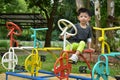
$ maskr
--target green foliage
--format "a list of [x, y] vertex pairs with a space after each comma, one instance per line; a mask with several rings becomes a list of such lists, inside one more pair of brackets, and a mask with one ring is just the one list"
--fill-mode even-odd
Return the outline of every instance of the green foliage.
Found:
[[4, 4], [5, 6], [4, 0], [0, 0], [0, 4], [1, 2], [0, 7], [0, 11], [3, 12], [4, 10]]
[[8, 30], [7, 31], [6, 27], [0, 27], [0, 39], [6, 39], [7, 38], [7, 34]]
[[115, 14], [116, 18], [118, 16], [120, 16], [120, 11], [119, 13], [120, 5], [120, 0], [115, 0]]
[[[75, 0], [63, 0], [63, 2], [59, 3], [59, 4], [58, 8], [56, 12], [57, 12], [55, 17], [53, 18], [55, 18], [54, 21], [54, 26], [55, 24], [54, 31], [52, 33], [52, 40], [59, 40], [59, 37], [57, 36], [59, 36], [61, 32], [59, 28], [57, 23], [59, 19], [66, 19], [70, 21], [74, 24], [77, 23], [76, 9]], [[71, 4], [72, 4], [72, 5], [71, 6]]]
[[31, 33], [30, 29], [25, 29], [22, 31], [22, 35], [17, 37], [18, 40], [25, 41], [31, 41], [32, 40], [31, 36], [32, 32]]
[[42, 41], [46, 41], [45, 40], [46, 31], [37, 31], [37, 35], [36, 35], [38, 40]]
[[[28, 8], [30, 9], [34, 8], [33, 7], [38, 9], [40, 14], [44, 17], [46, 17], [46, 15], [50, 17], [50, 15], [53, 9], [53, 3], [52, 5], [51, 0], [25, 0], [28, 5], [29, 3]], [[59, 0], [55, 0], [55, 2], [57, 1]], [[34, 9], [34, 11], [35, 11], [35, 10]]]
[[60, 32], [58, 29], [55, 29], [52, 33], [52, 41], [54, 41], [59, 40], [59, 36]]
[[100, 11], [101, 17], [100, 24], [102, 28], [107, 27], [107, 0], [102, 0], [104, 1], [101, 1]]
[[8, 43], [9, 45], [8, 41], [4, 40], [0, 40], [0, 48], [3, 48], [8, 49], [9, 46]]
[[8, 1], [10, 0], [5, 0], [4, 2], [3, 0], [3, 5], [4, 3], [3, 8], [1, 12], [8, 13], [13, 13], [16, 12], [14, 13], [23, 12], [27, 12], [27, 5], [25, 1], [23, 0], [14, 0]]
[[108, 41], [111, 48], [111, 51], [120, 51], [120, 30], [115, 30], [114, 33], [114, 37], [110, 39], [107, 39], [107, 43]]
[[115, 36], [116, 37], [120, 39], [120, 30], [116, 30], [115, 33], [116, 33]]
[[27, 5], [26, 2], [23, 0], [17, 0], [18, 2], [17, 8], [16, 12], [18, 13], [19, 12], [23, 12], [21, 13], [25, 12], [29, 12], [27, 10], [28, 3]]
[[95, 25], [95, 16], [92, 16], [91, 18], [90, 25], [94, 27]]
[[[77, 22], [76, 9], [76, 7], [75, 0], [69, 0], [71, 1], [67, 0], [63, 0], [63, 2], [59, 5], [61, 6], [58, 6], [57, 13], [56, 17], [57, 15], [56, 19], [57, 21], [62, 18], [67, 19], [74, 23]], [[72, 4], [72, 5], [71, 6], [71, 4]]]

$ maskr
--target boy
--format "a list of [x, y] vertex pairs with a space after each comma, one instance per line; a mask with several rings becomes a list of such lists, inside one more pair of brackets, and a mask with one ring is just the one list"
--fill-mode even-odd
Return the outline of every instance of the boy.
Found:
[[[85, 44], [87, 44], [87, 48], [90, 49], [95, 50], [91, 48], [92, 34], [92, 30], [90, 26], [88, 24], [89, 20], [90, 22], [91, 15], [90, 11], [88, 9], [84, 8], [81, 8], [79, 9], [77, 15], [78, 13], [77, 17], [79, 21], [79, 23], [75, 24], [75, 25], [77, 29], [77, 34], [74, 36], [66, 35], [66, 38], [69, 38], [69, 40], [72, 44], [72, 50], [76, 50], [75, 54], [74, 54], [69, 58], [69, 62], [72, 63], [76, 63], [78, 61], [78, 57], [81, 52], [82, 54], [83, 49], [85, 48]], [[70, 50], [70, 45], [67, 45], [66, 48], [66, 50]], [[71, 33], [74, 33], [74, 31], [72, 28]]]

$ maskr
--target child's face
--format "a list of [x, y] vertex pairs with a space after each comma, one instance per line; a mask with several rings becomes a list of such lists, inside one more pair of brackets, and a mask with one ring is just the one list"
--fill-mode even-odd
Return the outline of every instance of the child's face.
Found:
[[78, 20], [79, 20], [81, 24], [85, 24], [90, 21], [90, 16], [86, 13], [80, 13], [79, 17], [78, 15]]

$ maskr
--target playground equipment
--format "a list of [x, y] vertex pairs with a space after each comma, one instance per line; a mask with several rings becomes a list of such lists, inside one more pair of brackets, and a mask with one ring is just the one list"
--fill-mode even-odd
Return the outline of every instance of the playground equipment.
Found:
[[[61, 50], [62, 48], [48, 47], [43, 47], [41, 41], [39, 41], [36, 37], [36, 31], [45, 30], [49, 29], [47, 28], [38, 28], [36, 29], [32, 28], [30, 29], [34, 31], [34, 34], [31, 35], [32, 38], [34, 38], [34, 49], [32, 49], [32, 54], [31, 54], [26, 58], [25, 63], [25, 69], [33, 76], [38, 76], [38, 73], [40, 72], [38, 72], [41, 68], [42, 60], [41, 62], [41, 57], [39, 55], [39, 51], [46, 51], [52, 54], [52, 55], [56, 60], [57, 58], [55, 54], [56, 53], [54, 53], [50, 50]], [[37, 42], [39, 44], [37, 48]]]
[[98, 39], [101, 43], [101, 53], [104, 54], [105, 52], [105, 45], [107, 48], [108, 53], [110, 53], [110, 49], [109, 45], [105, 40], [105, 31], [110, 30], [120, 29], [120, 27], [116, 27], [108, 28], [103, 28], [93, 27], [93, 29], [98, 30], [102, 31], [101, 32], [101, 37], [98, 38]]
[[[105, 31], [108, 30], [120, 29], [120, 27], [106, 28], [100, 28], [94, 27], [94, 29], [99, 30], [101, 30], [101, 37], [99, 37], [99, 41], [101, 41], [102, 48], [101, 52], [102, 54], [98, 56], [98, 60], [96, 64], [94, 66], [92, 72], [92, 80], [100, 80], [101, 77], [103, 80], [108, 80], [108, 77], [110, 73], [109, 68], [108, 61], [109, 63], [109, 57], [112, 57], [117, 59], [120, 60], [120, 56], [119, 58], [120, 54], [120, 52], [110, 52], [110, 47], [108, 43], [106, 42], [105, 41], [105, 36], [104, 38], [105, 34]], [[104, 52], [105, 48], [105, 46], [107, 46], [107, 49], [109, 54], [105, 54], [105, 50]]]
[[[42, 61], [41, 60], [41, 56], [39, 56], [39, 51], [46, 51], [51, 53], [50, 50], [61, 50], [61, 48], [47, 47], [43, 47], [45, 48], [36, 48], [32, 49], [32, 54], [31, 54], [26, 58], [25, 63], [25, 68], [31, 75], [32, 76], [38, 76], [39, 70], [41, 70]], [[52, 53], [52, 56], [56, 59], [55, 53]]]
[[[66, 40], [66, 34], [69, 35], [73, 36], [77, 34], [77, 30], [75, 26], [73, 25], [75, 24], [73, 24], [69, 21], [65, 19], [61, 19], [58, 21], [58, 25], [60, 29], [62, 32], [60, 35], [63, 35], [64, 39], [63, 37], [63, 50], [60, 54], [60, 56], [56, 61], [54, 65], [54, 72], [57, 77], [61, 80], [66, 78], [68, 80], [70, 72], [71, 72], [71, 69], [72, 67], [70, 63], [68, 63], [69, 55], [73, 53], [75, 53], [75, 51], [72, 51], [72, 46], [70, 51], [66, 51], [65, 48], [67, 43], [71, 45], [69, 41]], [[80, 54], [80, 58], [81, 56], [87, 64], [88, 68], [91, 70], [90, 64], [89, 63], [86, 59], [82, 54]], [[67, 32], [71, 27], [72, 29], [72, 26], [75, 31], [75, 33], [73, 34]], [[89, 53], [90, 53], [90, 60], [91, 58], [91, 53], [94, 51], [87, 49], [82, 52]], [[83, 78], [82, 80], [84, 80]], [[62, 27], [63, 26], [65, 27]]]
[[18, 26], [12, 22], [7, 22], [6, 25], [8, 30], [10, 30], [10, 31], [7, 36], [10, 36], [10, 47], [18, 47], [18, 43], [13, 37], [14, 35], [18, 36], [21, 35], [22, 32], [20, 28], [18, 27], [20, 26]]
[[12, 70], [14, 73], [15, 70], [14, 69], [18, 62], [18, 58], [16, 54], [15, 53], [16, 48], [18, 50], [29, 50], [33, 48], [34, 47], [10, 47], [8, 52], [6, 52], [3, 56], [1, 62], [2, 60], [2, 65], [5, 69], [9, 71]]
[[[8, 79], [8, 75], [10, 75], [19, 77], [31, 79], [38, 80], [45, 80], [49, 78], [50, 77], [52, 77], [57, 76], [52, 72], [48, 72], [43, 70], [39, 70], [41, 69], [41, 63], [42, 65], [41, 58], [39, 55], [38, 51], [42, 51], [40, 50], [51, 52], [49, 53], [54, 54], [49, 50], [61, 50], [61, 48], [46, 47], [42, 47], [40, 48], [36, 48], [32, 49], [32, 54], [31, 54], [26, 58], [25, 63], [25, 69], [32, 74], [31, 75], [31, 76], [21, 74], [13, 72], [6, 72], [6, 80]], [[74, 78], [78, 80], [79, 79], [86, 80], [90, 80], [90, 78], [88, 78], [80, 76], [68, 75], [70, 78]], [[39, 73], [50, 74], [47, 76], [38, 76], [38, 71]], [[59, 59], [55, 56], [52, 57], [56, 57], [54, 58]]]
[[35, 76], [38, 76], [38, 72], [41, 68], [41, 63], [42, 65], [41, 58], [40, 56], [39, 58], [38, 50], [34, 48], [32, 51], [32, 54], [31, 54], [26, 58], [25, 63], [25, 69], [32, 74], [30, 75], [33, 76], [34, 76], [35, 73]]
[[[36, 31], [41, 30], [47, 30], [47, 28], [34, 29], [32, 28], [30, 29], [34, 31], [34, 35], [33, 33], [31, 36], [34, 40], [34, 47], [11, 47], [9, 48], [9, 52], [5, 53], [3, 57], [2, 58], [2, 64], [4, 68], [10, 71], [11, 70], [13, 71], [11, 72], [6, 72], [6, 80], [8, 79], [8, 75], [11, 75], [25, 78], [37, 80], [39, 79], [42, 80], [46, 80], [46, 79], [38, 77], [35, 76], [38, 76], [38, 73], [41, 68], [42, 61], [40, 60], [42, 60], [42, 56], [39, 56], [38, 50], [43, 51], [41, 50], [46, 51], [52, 54], [55, 59], [57, 59], [57, 58], [51, 50], [61, 50], [62, 48], [44, 47], [43, 47], [41, 42], [38, 40], [37, 41], [36, 35]], [[32, 74], [31, 75], [31, 76], [19, 74], [20, 73], [15, 73], [16, 63], [17, 65], [18, 60], [17, 55], [13, 52], [16, 52], [13, 50], [18, 49], [22, 50], [27, 49], [32, 49], [32, 54], [31, 54], [26, 58], [25, 63], [25, 69]], [[37, 42], [39, 45], [40, 46], [37, 46]], [[7, 66], [5, 65], [8, 64]]]
[[[59, 48], [45, 47], [45, 48], [43, 47], [41, 42], [36, 38], [36, 34], [38, 30], [47, 30], [47, 28], [40, 28], [38, 29], [32, 28], [30, 29], [34, 31], [34, 32], [31, 36], [34, 40], [34, 44], [33, 46], [35, 47], [10, 47], [8, 52], [5, 53], [2, 58], [2, 63], [3, 67], [9, 71], [12, 70], [12, 72], [6, 72], [6, 76], [10, 75], [14, 75], [19, 76], [21, 75], [13, 72], [15, 72], [15, 68], [17, 68], [18, 64], [17, 66], [18, 60], [17, 55], [15, 53], [15, 49], [24, 50], [28, 49], [32, 50], [32, 54], [31, 54], [26, 58], [25, 63], [25, 69], [29, 72], [31, 73], [31, 78], [30, 76], [26, 77], [26, 78], [30, 79], [28, 78], [32, 79], [36, 79], [39, 80], [37, 79], [47, 80], [39, 77], [34, 77], [38, 75], [38, 72], [41, 68], [42, 60], [41, 62], [42, 57], [40, 56], [39, 55], [38, 51], [41, 50], [46, 51], [52, 54], [55, 59], [57, 59], [57, 58], [52, 51], [49, 50], [60, 50], [63, 48]], [[11, 32], [8, 33], [11, 34], [12, 32], [15, 33], [13, 32], [14, 28]], [[21, 77], [28, 76], [26, 75], [22, 75]], [[9, 27], [10, 29], [12, 28], [10, 27]], [[8, 79], [7, 76], [6, 79]]]
[[[8, 75], [19, 77], [28, 79], [37, 80], [52, 80], [52, 77], [55, 77], [55, 74], [52, 72], [47, 71], [43, 70], [40, 70], [39, 73], [42, 73], [47, 75], [41, 76], [36, 76], [36, 77], [23, 74], [19, 73], [10, 72], [6, 72], [6, 80], [8, 80]], [[81, 76], [69, 75], [69, 77], [77, 80], [81, 79], [82, 80], [92, 80], [89, 78]], [[57, 79], [56, 78], [56, 80], [57, 80]]]
[[7, 22], [6, 25], [8, 30], [10, 30], [10, 33], [9, 31], [8, 36], [10, 36], [10, 46], [9, 51], [4, 54], [2, 58], [2, 65], [5, 69], [9, 71], [12, 70], [14, 73], [14, 68], [17, 63], [18, 63], [18, 59], [16, 54], [15, 53], [16, 48], [18, 50], [25, 50], [23, 51], [28, 50], [29, 50], [33, 48], [34, 47], [26, 47], [28, 46], [24, 47], [18, 47], [18, 42], [12, 37], [15, 35], [19, 36], [19, 34], [20, 36], [22, 32], [20, 28], [18, 27], [20, 26], [18, 26], [12, 22]]
[[[98, 60], [96, 64], [94, 66], [92, 72], [92, 79], [95, 80], [100, 80], [101, 77], [103, 80], [109, 80], [108, 77], [110, 75], [109, 66], [109, 57], [112, 57], [117, 59], [120, 60], [120, 56], [119, 58], [120, 54], [120, 52], [112, 52], [109, 54], [102, 54], [98, 56]], [[104, 57], [105, 60], [103, 60]]]
[[34, 46], [33, 44], [34, 48], [37, 48], [37, 42], [39, 45], [38, 47], [41, 47], [39, 48], [43, 47], [41, 42], [39, 42], [41, 41], [37, 39], [36, 35], [37, 31], [43, 30], [47, 30], [49, 28], [32, 28], [30, 29], [34, 31], [34, 34], [30, 35], [32, 36], [30, 37], [34, 39]]
[[[5, 53], [2, 58], [2, 66], [7, 70], [13, 70], [14, 72], [14, 68], [15, 66], [18, 62], [18, 58], [16, 54], [14, 53], [14, 49], [11, 47], [10, 47], [8, 52]], [[11, 51], [12, 51], [12, 52], [11, 53]], [[7, 64], [6, 65], [6, 63], [7, 63]]]

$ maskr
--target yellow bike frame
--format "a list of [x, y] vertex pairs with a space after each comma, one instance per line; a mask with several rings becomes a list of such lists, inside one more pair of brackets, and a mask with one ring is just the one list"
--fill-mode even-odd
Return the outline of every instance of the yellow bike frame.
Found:
[[62, 50], [62, 48], [57, 48], [49, 47], [45, 47], [43, 48], [33, 48], [32, 50], [32, 54], [31, 54], [26, 58], [25, 63], [25, 69], [32, 74], [30, 75], [33, 76], [38, 76], [38, 72], [41, 68], [42, 63], [41, 58], [39, 55], [39, 52], [37, 51], [47, 51], [52, 54], [52, 55], [56, 60], [57, 58], [57, 56], [55, 55], [56, 54], [49, 50]]
[[101, 41], [101, 47], [102, 45], [101, 49], [101, 53], [104, 54], [105, 53], [105, 49], [104, 51], [105, 48], [105, 44], [107, 47], [108, 53], [110, 53], [110, 47], [108, 43], [106, 42], [105, 41], [105, 31], [110, 30], [120, 29], [120, 27], [115, 27], [107, 28], [103, 28], [93, 27], [93, 29], [98, 30], [102, 31], [101, 32], [101, 37], [98, 38], [99, 41]]

